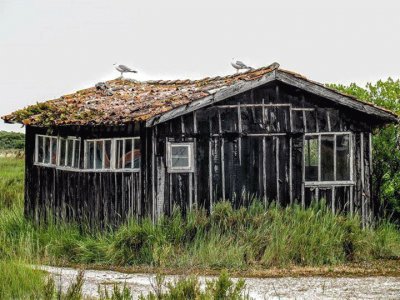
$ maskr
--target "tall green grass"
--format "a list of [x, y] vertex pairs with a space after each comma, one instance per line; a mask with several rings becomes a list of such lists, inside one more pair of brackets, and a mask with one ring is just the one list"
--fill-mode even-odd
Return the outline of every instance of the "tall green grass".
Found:
[[17, 206], [21, 208], [23, 203], [24, 179], [24, 160], [15, 158], [0, 158], [0, 211], [5, 208], [9, 208], [13, 206]]
[[[211, 216], [203, 210], [195, 210], [183, 217], [177, 208], [171, 217], [162, 218], [155, 224], [149, 219], [138, 221], [134, 218], [119, 228], [96, 232], [73, 224], [59, 224], [37, 225], [24, 218], [22, 206], [23, 184], [23, 165], [21, 160], [0, 159], [0, 189], [7, 191], [0, 194], [0, 260], [16, 260], [31, 263], [64, 264], [92, 264], [121, 266], [140, 265], [161, 267], [235, 269], [279, 267], [292, 265], [309, 266], [334, 265], [350, 262], [369, 261], [376, 259], [400, 257], [400, 233], [394, 225], [384, 222], [373, 228], [362, 229], [357, 216], [334, 215], [322, 202], [304, 210], [297, 205], [284, 208], [273, 205], [265, 208], [261, 202], [254, 200], [248, 208], [233, 209], [228, 201], [216, 203]], [[11, 200], [10, 195], [15, 195], [15, 203]]]
[[268, 268], [274, 266], [278, 267], [291, 265], [310, 266], [333, 265], [350, 262], [367, 261], [383, 258], [400, 257], [400, 236], [396, 226], [384, 222], [376, 228], [361, 229], [360, 220], [356, 217], [333, 215], [324, 205], [303, 209], [297, 206], [283, 208], [271, 206], [264, 210], [260, 202], [254, 202], [249, 209], [233, 210], [229, 202], [221, 202], [215, 205], [212, 215], [208, 215], [203, 211], [194, 211], [183, 217], [177, 209], [171, 218], [165, 218], [154, 224], [148, 219], [141, 221], [132, 220], [118, 229], [101, 232], [86, 231], [72, 224], [37, 226], [26, 220], [14, 209], [2, 210], [0, 220], [0, 259], [23, 259], [29, 262], [59, 264], [64, 263], [114, 265], [122, 266], [133, 265], [143, 265], [163, 267], [176, 267], [245, 269], [255, 266]]

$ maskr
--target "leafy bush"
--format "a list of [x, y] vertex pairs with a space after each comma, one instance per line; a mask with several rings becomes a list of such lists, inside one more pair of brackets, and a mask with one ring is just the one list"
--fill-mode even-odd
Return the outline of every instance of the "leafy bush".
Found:
[[[400, 138], [400, 130], [398, 124], [393, 124], [375, 130], [373, 137], [373, 203], [378, 204], [375, 209], [381, 218], [386, 217], [391, 219], [396, 222], [400, 222]], [[369, 102], [390, 110], [400, 115], [400, 80], [394, 80], [389, 77], [386, 81], [380, 80], [374, 84], [368, 83], [364, 88], [353, 83], [347, 86], [338, 84], [331, 84], [330, 87], [356, 97], [361, 100]]]
[[25, 145], [25, 134], [21, 133], [14, 132], [0, 131], [0, 150], [5, 149], [14, 149], [23, 150]]

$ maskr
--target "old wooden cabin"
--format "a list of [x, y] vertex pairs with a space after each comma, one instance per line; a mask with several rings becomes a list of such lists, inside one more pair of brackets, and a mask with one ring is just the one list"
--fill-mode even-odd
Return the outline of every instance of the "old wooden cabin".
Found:
[[359, 213], [365, 223], [373, 217], [373, 204], [371, 200], [371, 134], [374, 128], [390, 122], [397, 122], [397, 116], [390, 112], [337, 92], [297, 74], [272, 66], [233, 75], [195, 80], [153, 81], [139, 82], [122, 78], [106, 82], [61, 98], [37, 104], [3, 117], [6, 122], [26, 124], [26, 163], [25, 208], [27, 215], [38, 219], [51, 214], [58, 218], [117, 224], [130, 217], [152, 216], [153, 220], [163, 214], [169, 214], [176, 204], [186, 211], [194, 207], [212, 208], [213, 203], [228, 198], [235, 206], [246, 205], [251, 197], [257, 197], [267, 204], [272, 201], [285, 205], [295, 202], [307, 207], [313, 199], [324, 198], [333, 211]]

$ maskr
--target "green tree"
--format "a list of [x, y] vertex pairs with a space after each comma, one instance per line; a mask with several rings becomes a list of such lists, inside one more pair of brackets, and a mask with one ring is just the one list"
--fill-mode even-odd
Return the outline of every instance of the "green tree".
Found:
[[25, 136], [23, 133], [0, 131], [0, 150], [3, 149], [15, 149], [22, 150], [24, 149], [25, 141]]
[[[398, 222], [400, 219], [400, 141], [399, 134], [400, 132], [398, 124], [392, 124], [375, 130], [373, 138], [373, 201], [379, 202], [378, 212], [380, 216], [390, 217]], [[366, 101], [400, 114], [400, 80], [394, 80], [390, 77], [386, 81], [380, 80], [374, 84], [368, 83], [364, 88], [353, 83], [347, 86], [343, 85], [331, 84], [327, 86], [345, 93], [356, 97], [361, 100]]]

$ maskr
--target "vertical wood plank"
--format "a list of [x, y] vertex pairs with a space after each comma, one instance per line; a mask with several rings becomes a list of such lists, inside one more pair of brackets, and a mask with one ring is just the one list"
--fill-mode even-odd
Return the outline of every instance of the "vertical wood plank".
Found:
[[276, 171], [276, 180], [277, 198], [276, 200], [279, 205], [280, 203], [280, 182], [279, 161], [279, 137], [274, 136], [275, 142], [275, 153]]
[[364, 134], [362, 133], [360, 133], [360, 166], [361, 172], [360, 170], [361, 184], [361, 206], [362, 224], [364, 228], [365, 226], [366, 217], [365, 202], [365, 197], [364, 184], [365, 184], [364, 180], [365, 176], [364, 171]]
[[263, 150], [262, 157], [263, 164], [262, 169], [262, 173], [263, 179], [262, 177], [263, 183], [263, 193], [264, 207], [266, 208], [268, 203], [267, 202], [267, 185], [266, 166], [266, 138], [265, 135], [262, 139], [262, 152]]
[[239, 165], [243, 164], [242, 163], [241, 156], [242, 150], [241, 152], [242, 145], [242, 141], [241, 137], [242, 133], [242, 127], [241, 112], [240, 101], [238, 101], [237, 113], [238, 121], [238, 129], [239, 133], [238, 142], [238, 149], [239, 161]]
[[290, 205], [294, 204], [293, 203], [293, 181], [292, 183], [293, 177], [293, 172], [292, 167], [293, 169], [292, 163], [293, 165], [293, 159], [292, 154], [293, 156], [292, 143], [292, 138], [290, 135], [289, 142], [289, 195]]

